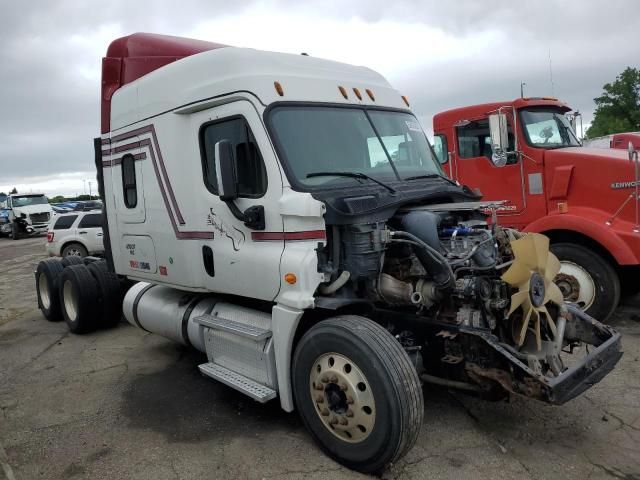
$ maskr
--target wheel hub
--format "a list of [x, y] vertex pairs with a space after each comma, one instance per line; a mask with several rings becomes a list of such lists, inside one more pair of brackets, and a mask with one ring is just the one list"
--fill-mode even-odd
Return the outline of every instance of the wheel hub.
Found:
[[39, 274], [38, 282], [40, 297], [42, 305], [44, 309], [49, 309], [51, 305], [51, 300], [49, 294], [49, 290], [47, 276], [43, 273]]
[[579, 283], [576, 278], [570, 275], [564, 273], [560, 273], [555, 277], [554, 281], [562, 291], [564, 297], [566, 301], [575, 302], [579, 298], [580, 288]]
[[317, 358], [310, 374], [310, 389], [311, 397], [316, 406], [316, 411], [324, 426], [337, 437], [344, 441], [352, 443], [360, 442], [367, 438], [373, 429], [375, 421], [375, 403], [372, 390], [367, 379], [354, 362], [346, 356], [336, 353], [326, 353]]
[[593, 304], [596, 296], [596, 287], [595, 282], [591, 274], [582, 266], [567, 260], [561, 260], [561, 267], [560, 271], [554, 280], [563, 293], [565, 300], [576, 303], [581, 309], [586, 310]]

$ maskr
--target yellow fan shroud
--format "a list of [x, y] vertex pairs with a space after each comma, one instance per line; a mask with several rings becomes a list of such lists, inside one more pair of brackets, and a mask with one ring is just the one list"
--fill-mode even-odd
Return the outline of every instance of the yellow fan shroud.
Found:
[[552, 332], [556, 336], [556, 326], [545, 305], [550, 301], [559, 306], [563, 304], [563, 294], [553, 280], [560, 270], [560, 263], [556, 256], [549, 251], [549, 239], [544, 235], [533, 233], [529, 233], [511, 243], [514, 256], [514, 261], [507, 271], [502, 275], [502, 280], [519, 290], [512, 297], [508, 317], [521, 306], [522, 310], [521, 325], [514, 325], [514, 340], [517, 346], [522, 346], [530, 323], [533, 324], [538, 351], [541, 349], [541, 335], [540, 331], [541, 319], [544, 316]]

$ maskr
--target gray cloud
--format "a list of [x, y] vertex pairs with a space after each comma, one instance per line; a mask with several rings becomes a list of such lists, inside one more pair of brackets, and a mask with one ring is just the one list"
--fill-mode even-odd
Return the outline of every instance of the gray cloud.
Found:
[[[318, 13], [339, 19], [359, 18], [370, 23], [391, 21], [426, 25], [468, 42], [471, 49], [477, 36], [493, 31], [501, 41], [465, 60], [429, 61], [431, 46], [427, 44], [402, 46], [416, 51], [416, 62], [398, 70], [383, 72], [397, 87], [410, 96], [413, 107], [429, 129], [433, 114], [440, 110], [471, 103], [513, 98], [519, 95], [519, 82], [527, 82], [526, 92], [531, 95], [551, 94], [548, 53], [551, 48], [554, 83], [554, 93], [585, 113], [585, 120], [589, 120], [594, 107], [592, 99], [600, 93], [603, 83], [610, 81], [626, 66], [640, 64], [637, 46], [637, 5], [634, 0], [513, 2], [496, 0], [444, 2], [440, 1], [326, 0], [299, 1], [281, 0], [270, 3], [272, 12], [285, 11], [303, 15], [312, 22]], [[110, 32], [150, 31], [182, 35], [203, 20], [241, 13], [262, 2], [234, 2], [198, 0], [139, 2], [116, 0], [99, 4], [77, 0], [56, 2], [42, 1], [2, 4], [0, 17], [0, 186], [64, 172], [93, 171], [92, 138], [99, 133], [99, 78], [100, 58], [106, 50]], [[390, 43], [402, 45], [402, 38], [389, 38]]]

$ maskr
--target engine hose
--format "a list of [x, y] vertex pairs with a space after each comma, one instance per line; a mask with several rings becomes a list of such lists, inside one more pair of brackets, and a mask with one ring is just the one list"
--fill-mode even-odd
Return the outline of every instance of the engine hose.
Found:
[[324, 295], [330, 295], [334, 293], [341, 288], [346, 284], [350, 277], [350, 272], [345, 270], [338, 277], [338, 278], [331, 283], [326, 285], [320, 285], [318, 288], [319, 292]]
[[446, 258], [438, 251], [416, 236], [408, 232], [402, 231], [396, 231], [392, 232], [392, 237], [404, 237], [418, 244], [418, 248], [416, 254], [426, 269], [432, 275], [438, 289], [443, 290], [449, 289], [453, 287], [455, 283], [455, 277], [453, 271]]

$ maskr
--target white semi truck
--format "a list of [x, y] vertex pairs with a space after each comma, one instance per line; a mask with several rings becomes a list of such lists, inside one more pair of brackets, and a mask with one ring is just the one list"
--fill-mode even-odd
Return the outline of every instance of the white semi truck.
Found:
[[7, 222], [0, 224], [0, 234], [10, 235], [15, 240], [21, 236], [46, 232], [53, 213], [53, 210], [48, 201], [47, 197], [41, 193], [30, 193], [26, 194], [11, 194], [6, 197], [0, 208], [4, 208], [8, 211]]
[[382, 76], [368, 69], [300, 55], [273, 53], [150, 34], [136, 34], [113, 41], [103, 61], [101, 137], [95, 140], [98, 179], [104, 204], [105, 260], [50, 259], [40, 263], [35, 274], [39, 305], [48, 320], [64, 319], [74, 333], [116, 324], [122, 311], [130, 324], [207, 353], [208, 361], [198, 367], [202, 373], [264, 403], [277, 397], [284, 411], [297, 410], [312, 436], [328, 455], [352, 469], [376, 473], [400, 458], [414, 445], [423, 422], [423, 383], [438, 384], [494, 399], [515, 394], [559, 405], [573, 398], [611, 372], [621, 355], [620, 335], [566, 303], [553, 280], [560, 263], [549, 251], [546, 237], [501, 228], [482, 212], [498, 208], [446, 178], [409, 104]]

